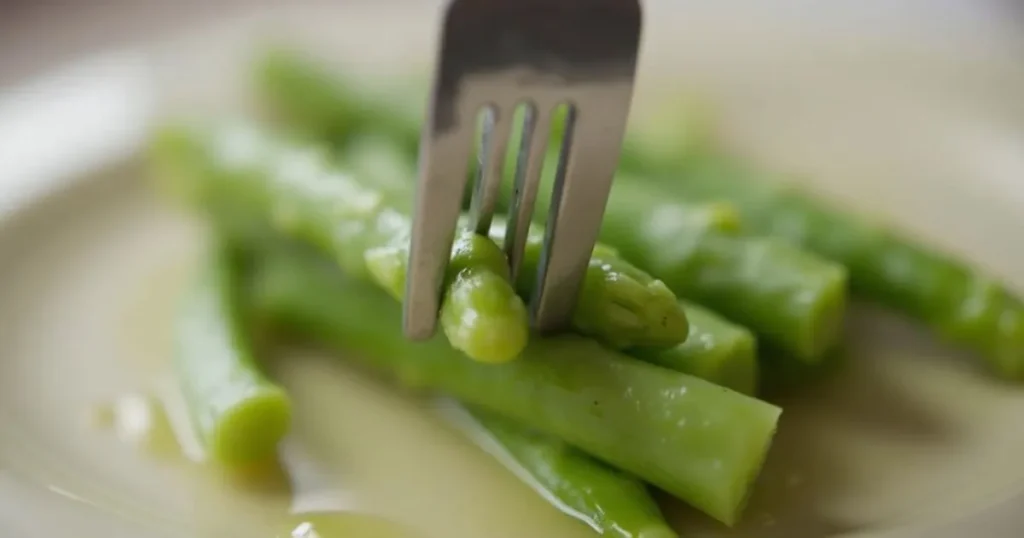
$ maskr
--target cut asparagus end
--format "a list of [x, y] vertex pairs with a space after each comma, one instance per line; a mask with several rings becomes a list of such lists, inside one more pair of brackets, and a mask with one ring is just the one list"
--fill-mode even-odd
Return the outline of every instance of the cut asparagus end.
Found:
[[214, 460], [234, 465], [241, 465], [260, 462], [275, 456], [278, 443], [287, 433], [291, 419], [291, 403], [285, 391], [275, 388], [269, 388], [259, 395], [238, 395], [242, 398], [221, 417], [217, 428], [212, 431], [208, 442]]
[[809, 309], [809, 315], [805, 317], [808, 322], [802, 333], [803, 337], [799, 344], [801, 359], [810, 364], [819, 364], [829, 356], [829, 351], [833, 349], [840, 338], [844, 323], [847, 308], [848, 278], [845, 268], [837, 266], [820, 280], [816, 291], [807, 294], [807, 299], [813, 302]]
[[772, 444], [782, 410], [776, 407], [766, 407], [756, 410], [757, 416], [751, 416], [751, 422], [764, 429], [749, 439], [761, 441], [736, 445], [742, 451], [742, 455], [735, 455], [739, 460], [747, 462], [727, 479], [717, 482], [722, 488], [713, 493], [700, 508], [731, 528], [739, 521], [745, 509], [757, 479], [766, 460]]
[[984, 327], [995, 327], [994, 335], [992, 330], [983, 330], [979, 339], [981, 348], [987, 347], [990, 351], [984, 355], [990, 369], [1003, 379], [1012, 380], [1024, 380], [1024, 311], [1024, 307], [1019, 300], [1000, 290], [998, 297], [987, 302], [993, 305], [991, 317], [995, 322], [991, 324], [985, 323]]

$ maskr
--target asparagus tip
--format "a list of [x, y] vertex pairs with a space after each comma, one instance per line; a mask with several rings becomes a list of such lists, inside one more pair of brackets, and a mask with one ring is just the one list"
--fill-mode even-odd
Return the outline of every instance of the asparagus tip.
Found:
[[[601, 277], [600, 287], [595, 282], [581, 294], [581, 300], [576, 310], [576, 325], [589, 334], [599, 337], [614, 347], [669, 347], [682, 343], [689, 333], [689, 324], [683, 309], [676, 296], [662, 281], [654, 279], [644, 283], [623, 273], [609, 273], [615, 278], [604, 278], [605, 272], [599, 268], [593, 273]], [[606, 306], [603, 308], [592, 308], [587, 305], [589, 301]]]
[[441, 308], [441, 325], [451, 345], [467, 354], [471, 358], [482, 362], [495, 363], [506, 362], [518, 357], [529, 339], [528, 314], [525, 306], [508, 281], [485, 268], [467, 268], [459, 272], [446, 291]]

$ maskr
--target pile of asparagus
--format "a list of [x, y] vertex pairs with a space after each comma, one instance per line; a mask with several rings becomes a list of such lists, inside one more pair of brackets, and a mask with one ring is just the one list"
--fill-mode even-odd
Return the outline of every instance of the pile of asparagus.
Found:
[[[644, 486], [653, 484], [729, 526], [736, 523], [770, 446], [782, 410], [758, 398], [768, 379], [806, 379], [805, 374], [827, 371], [839, 346], [848, 290], [918, 318], [952, 341], [973, 347], [997, 375], [1014, 380], [1024, 374], [1024, 308], [1006, 289], [953, 260], [829, 208], [781, 184], [761, 181], [759, 172], [707, 145], [676, 154], [645, 154], [643, 144], [628, 144], [573, 319], [573, 333], [543, 339], [529, 335], [523, 301], [535, 284], [531, 269], [514, 283], [494, 239], [462, 232], [453, 250], [440, 315], [442, 334], [426, 344], [402, 339], [399, 307], [405, 283], [418, 121], [410, 106], [382, 101], [297, 54], [277, 50], [262, 58], [255, 71], [256, 90], [272, 121], [230, 121], [167, 127], [153, 139], [153, 167], [166, 190], [210, 223], [217, 238], [205, 270], [185, 299], [177, 332], [176, 370], [196, 427], [214, 460], [233, 465], [269, 457], [288, 430], [290, 407], [286, 393], [260, 371], [252, 327], [272, 326], [362, 361], [410, 387], [442, 392], [463, 402], [468, 436], [494, 451], [567, 512], [608, 536], [655, 538], [674, 536]], [[525, 264], [537, 266], [543, 229], [532, 229]]]

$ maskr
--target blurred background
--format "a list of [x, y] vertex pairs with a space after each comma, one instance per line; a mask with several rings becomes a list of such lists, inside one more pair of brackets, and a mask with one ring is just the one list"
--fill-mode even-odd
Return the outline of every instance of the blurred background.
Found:
[[[658, 104], [685, 91], [715, 103], [717, 124], [731, 143], [769, 165], [816, 178], [821, 194], [855, 201], [862, 209], [926, 235], [947, 216], [939, 203], [911, 195], [939, 180], [958, 185], [949, 198], [961, 207], [1024, 203], [1019, 172], [1024, 162], [1024, 1], [1010, 0], [645, 0], [645, 33], [634, 118], [656, 115]], [[102, 153], [122, 155], [138, 148], [151, 117], [168, 112], [167, 102], [196, 111], [192, 96], [203, 99], [226, 90], [226, 80], [245, 78], [239, 70], [252, 50], [252, 36], [278, 38], [318, 52], [319, 57], [362, 72], [400, 69], [407, 77], [411, 63], [421, 75], [430, 62], [440, 0], [88, 0], [0, 0], [0, 170], [0, 210], [12, 192], [32, 183], [15, 176], [55, 177], [54, 168], [72, 173], [83, 168], [80, 155], [58, 166], [53, 137], [64, 137], [66, 147], [101, 146]], [[966, 236], [938, 238], [984, 260], [994, 256]], [[997, 187], [968, 192], [964, 179]], [[338, 32], [341, 17], [360, 19]], [[941, 165], [932, 157], [939, 151], [946, 157]], [[41, 88], [59, 88], [59, 95], [50, 95]], [[53, 119], [50, 127], [41, 127], [44, 116]], [[913, 133], [930, 131], [928, 140]]]
[[[215, 19], [258, 9], [291, 9], [309, 6], [324, 8], [341, 5], [365, 4], [369, 7], [421, 8], [425, 5], [441, 3], [435, 0], [301, 0], [283, 1], [261, 0], [85, 0], [0, 0], [0, 83], [8, 84], [45, 66], [60, 62], [79, 54], [113, 46], [121, 46], [183, 30]], [[948, 43], [983, 45], [1013, 32], [1024, 33], [1024, 3], [1017, 0], [836, 0], [825, 2], [810, 0], [648, 0], [644, 3], [664, 9], [692, 12], [695, 16], [733, 19], [733, 25], [755, 26], [788, 19], [807, 27], [809, 31], [858, 32], [868, 39], [872, 34], [905, 33], [929, 36]]]

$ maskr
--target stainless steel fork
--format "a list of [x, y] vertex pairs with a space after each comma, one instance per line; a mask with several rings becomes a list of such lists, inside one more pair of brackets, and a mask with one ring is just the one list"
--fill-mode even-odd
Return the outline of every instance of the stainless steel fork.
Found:
[[597, 236], [620, 153], [632, 95], [641, 28], [641, 10], [638, 0], [451, 0], [446, 7], [431, 97], [422, 136], [403, 324], [406, 337], [419, 341], [435, 333], [441, 291], [474, 150], [478, 112], [488, 111], [478, 157], [479, 167], [470, 208], [470, 225], [477, 233], [488, 234], [500, 187], [515, 108], [524, 107], [523, 129], [516, 166], [514, 194], [503, 244], [514, 276], [519, 272], [547, 148], [551, 120], [557, 107], [566, 106], [568, 110], [535, 292], [529, 303], [533, 327], [544, 332], [562, 329], [569, 320]]

